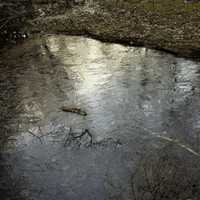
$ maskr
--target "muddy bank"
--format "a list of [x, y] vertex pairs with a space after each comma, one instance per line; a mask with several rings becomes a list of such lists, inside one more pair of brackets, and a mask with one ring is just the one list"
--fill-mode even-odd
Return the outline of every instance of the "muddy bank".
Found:
[[44, 12], [33, 20], [30, 20], [26, 30], [32, 33], [62, 33], [76, 35], [86, 35], [103, 41], [120, 43], [137, 46], [145, 46], [151, 48], [168, 51], [179, 56], [198, 58], [200, 54], [200, 26], [199, 22], [200, 18], [199, 12], [199, 4], [191, 5], [185, 10], [181, 8], [177, 7], [174, 14], [172, 11], [164, 13], [158, 9], [154, 10], [141, 7], [142, 8], [128, 8], [124, 9], [115, 7], [111, 9], [97, 3], [93, 3], [82, 7], [73, 7], [73, 9], [68, 9], [63, 13], [51, 14], [47, 14]]

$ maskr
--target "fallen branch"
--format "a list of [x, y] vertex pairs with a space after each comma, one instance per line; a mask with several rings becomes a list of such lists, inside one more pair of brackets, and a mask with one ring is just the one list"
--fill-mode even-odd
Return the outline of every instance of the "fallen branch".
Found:
[[64, 112], [69, 112], [78, 114], [83, 116], [87, 116], [87, 113], [83, 110], [79, 108], [73, 108], [72, 106], [72, 108], [64, 106], [60, 108], [62, 109], [61, 110]]

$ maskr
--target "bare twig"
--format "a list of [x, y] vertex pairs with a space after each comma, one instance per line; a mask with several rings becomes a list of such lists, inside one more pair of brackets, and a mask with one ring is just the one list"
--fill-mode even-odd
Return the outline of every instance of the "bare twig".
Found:
[[67, 143], [68, 142], [71, 135], [72, 129], [70, 126], [69, 133], [67, 134], [66, 135], [64, 143], [64, 147], [66, 147]]
[[28, 133], [37, 138], [38, 140], [39, 138], [40, 143], [43, 144], [41, 137], [36, 135], [32, 132], [29, 130], [28, 129]]

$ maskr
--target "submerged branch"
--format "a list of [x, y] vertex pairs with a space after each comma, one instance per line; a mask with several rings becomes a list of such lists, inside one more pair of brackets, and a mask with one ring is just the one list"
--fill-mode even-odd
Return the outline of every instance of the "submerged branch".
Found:
[[36, 135], [31, 131], [29, 129], [28, 133], [32, 135], [32, 136], [37, 138], [38, 140], [39, 138], [40, 143], [43, 144], [41, 137]]
[[200, 156], [200, 154], [196, 152], [196, 151], [189, 147], [184, 144], [182, 144], [179, 140], [170, 138], [165, 136], [157, 135], [155, 136], [158, 138], [160, 138], [166, 141], [171, 142], [184, 149], [189, 152], [193, 154], [193, 155]]

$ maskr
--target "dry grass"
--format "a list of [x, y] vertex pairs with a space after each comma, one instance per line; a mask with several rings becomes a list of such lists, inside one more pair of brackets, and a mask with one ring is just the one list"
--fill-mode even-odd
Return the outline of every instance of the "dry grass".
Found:
[[[111, 9], [116, 8], [125, 9], [127, 10], [149, 12], [155, 13], [161, 16], [170, 17], [180, 15], [191, 17], [199, 17], [200, 15], [199, 13], [200, 9], [200, 3], [184, 3], [184, 0], [164, 0], [166, 1], [160, 0], [101, 0], [100, 4], [106, 6]], [[97, 1], [99, 0], [94, 0]]]

